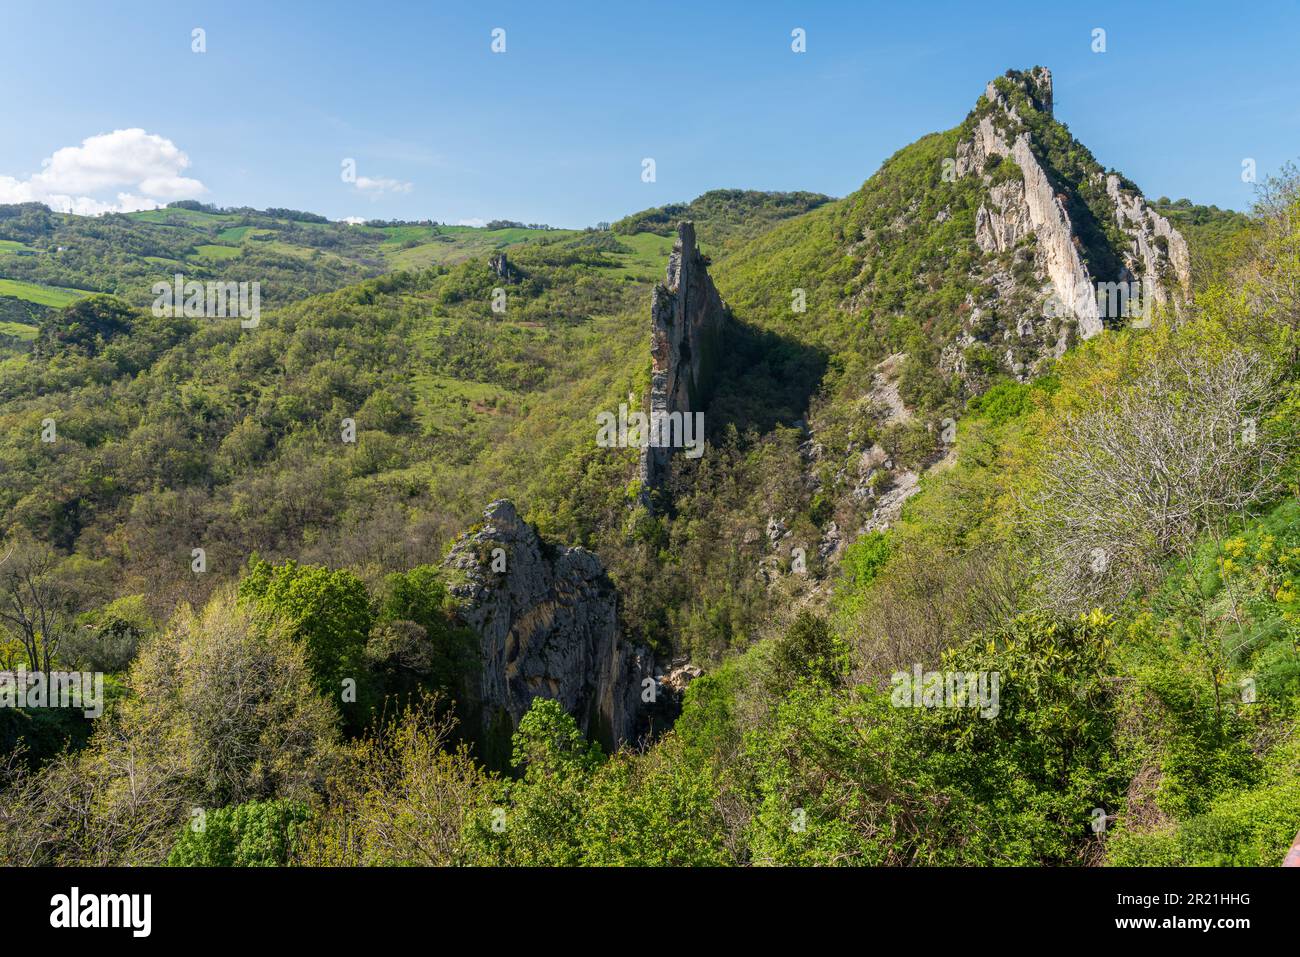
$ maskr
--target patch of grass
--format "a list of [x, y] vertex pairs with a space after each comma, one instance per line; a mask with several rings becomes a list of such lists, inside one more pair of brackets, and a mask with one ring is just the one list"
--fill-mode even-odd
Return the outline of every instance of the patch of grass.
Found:
[[433, 226], [408, 226], [386, 227], [378, 231], [384, 238], [381, 245], [385, 247], [398, 246], [411, 240], [428, 241], [437, 233]]
[[610, 254], [623, 264], [615, 271], [621, 275], [629, 275], [640, 279], [655, 280], [662, 278], [675, 239], [675, 235], [660, 235], [648, 232], [617, 236], [619, 243], [633, 250], [632, 254], [616, 253]]
[[35, 339], [38, 329], [34, 326], [8, 321], [0, 321], [0, 337], [7, 337], [16, 338], [23, 341], [30, 341]]
[[177, 260], [154, 256], [145, 256], [144, 261], [152, 265], [160, 267], [168, 270], [179, 271], [184, 268], [184, 262]]
[[474, 416], [498, 414], [497, 409], [503, 401], [509, 401], [513, 395], [510, 391], [489, 383], [454, 378], [449, 376], [432, 374], [418, 374], [412, 377], [411, 384], [417, 400], [416, 404], [417, 416], [427, 430], [434, 431], [463, 429]]
[[207, 227], [229, 223], [234, 217], [229, 215], [215, 214], [180, 208], [166, 208], [140, 211], [126, 214], [129, 218], [144, 222], [162, 224], [181, 224], [194, 226]]
[[214, 260], [227, 260], [238, 258], [242, 253], [240, 248], [222, 245], [204, 244], [195, 247], [197, 257]]
[[241, 243], [247, 235], [264, 235], [271, 231], [266, 229], [247, 225], [230, 228], [223, 230], [216, 235], [217, 240], [223, 243]]
[[60, 308], [93, 293], [91, 291], [49, 286], [9, 279], [0, 279], [0, 295], [10, 296], [50, 307]]
[[[422, 269], [434, 265], [453, 265], [498, 249], [505, 249], [542, 239], [563, 239], [581, 234], [577, 230], [543, 230], [513, 227], [493, 230], [463, 226], [442, 226], [438, 227], [394, 227], [383, 230], [393, 237], [405, 237], [399, 241], [392, 237], [380, 244], [380, 251], [385, 255], [390, 269]], [[426, 238], [427, 242], [411, 247], [403, 246], [408, 240]]]

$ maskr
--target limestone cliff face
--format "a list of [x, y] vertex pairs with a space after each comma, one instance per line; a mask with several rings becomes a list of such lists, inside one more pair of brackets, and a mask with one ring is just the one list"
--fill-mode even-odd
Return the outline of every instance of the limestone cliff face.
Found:
[[[1051, 282], [1054, 292], [1077, 323], [1079, 334], [1086, 339], [1103, 329], [1095, 296], [1089, 293], [1091, 278], [1076, 246], [1070, 216], [1032, 148], [1029, 132], [1020, 132], [1008, 143], [1008, 136], [994, 120], [1004, 121], [1006, 129], [1021, 125], [1022, 120], [1016, 109], [991, 82], [986, 88], [985, 97], [996, 107], [993, 113], [983, 116], [971, 137], [959, 145], [955, 164], [959, 176], [983, 171], [990, 156], [1011, 157], [1021, 172], [1021, 179], [991, 188], [988, 201], [978, 208], [976, 220], [976, 242], [986, 252], [1010, 250], [1022, 238], [1032, 233], [1036, 241], [1038, 262]], [[1038, 68], [1023, 77], [1024, 88], [1033, 106], [1050, 115], [1053, 102], [1051, 74], [1044, 68]]]
[[[992, 82], [986, 87], [980, 120], [958, 145], [955, 166], [957, 176], [983, 176], [989, 189], [976, 214], [976, 244], [987, 254], [1007, 253], [1031, 239], [1035, 267], [1050, 286], [1058, 318], [1072, 322], [1079, 337], [1089, 338], [1102, 330], [1106, 316], [1098, 297], [1098, 284], [1149, 279], [1155, 301], [1162, 304], [1187, 291], [1190, 283], [1188, 245], [1168, 221], [1150, 209], [1136, 189], [1124, 188], [1118, 175], [1105, 176], [1104, 194], [1110, 203], [1099, 218], [1112, 222], [1130, 241], [1127, 247], [1110, 251], [1125, 267], [1114, 275], [1095, 275], [1083, 253], [1080, 224], [1071, 218], [1071, 210], [1085, 206], [1077, 191], [1082, 184], [1066, 182], [1061, 174], [1047, 166], [1019, 109], [1003, 91], [1010, 89], [1024, 93], [1019, 105], [1051, 118], [1054, 100], [1051, 73], [1040, 66], [1029, 72], [1008, 74], [1011, 87]], [[1013, 159], [1020, 176], [994, 184], [989, 174], [991, 157]], [[1058, 329], [1050, 355], [1060, 355], [1068, 343], [1068, 329]], [[1035, 324], [1026, 319], [1016, 324], [1019, 336]], [[1091, 177], [1099, 187], [1102, 175], [1099, 171]]]
[[[681, 222], [663, 283], [656, 285], [652, 297], [652, 374], [649, 412], [652, 424], [675, 412], [687, 417], [703, 409], [711, 390], [714, 368], [730, 316], [707, 271], [707, 263], [697, 247], [693, 223]], [[647, 492], [662, 488], [667, 478], [672, 447], [652, 444], [641, 450], [640, 478]]]
[[642, 680], [654, 676], [651, 653], [624, 640], [619, 630], [616, 591], [597, 556], [582, 548], [549, 545], [524, 521], [509, 501], [497, 500], [485, 510], [483, 524], [454, 544], [444, 564], [459, 581], [450, 590], [461, 603], [461, 618], [479, 635], [481, 667], [473, 710], [479, 711], [489, 759], [500, 765], [501, 748], [507, 748], [510, 735], [535, 697], [557, 699], [588, 735], [610, 747], [635, 740], [640, 725]]
[[1151, 279], [1157, 302], [1164, 304], [1169, 298], [1168, 291], [1172, 288], [1184, 293], [1190, 290], [1190, 254], [1187, 243], [1167, 219], [1149, 208], [1140, 194], [1123, 187], [1119, 176], [1112, 174], [1105, 177], [1106, 194], [1114, 204], [1120, 227], [1131, 240], [1129, 248], [1123, 251], [1127, 271], [1134, 279]]

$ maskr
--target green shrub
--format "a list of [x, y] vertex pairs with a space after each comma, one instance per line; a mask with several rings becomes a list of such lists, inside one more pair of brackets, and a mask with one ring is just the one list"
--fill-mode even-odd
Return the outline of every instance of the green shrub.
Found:
[[307, 805], [287, 800], [269, 801], [255, 801], [201, 813], [184, 826], [166, 861], [166, 866], [240, 867], [283, 866], [289, 863], [289, 857], [302, 826], [311, 817]]

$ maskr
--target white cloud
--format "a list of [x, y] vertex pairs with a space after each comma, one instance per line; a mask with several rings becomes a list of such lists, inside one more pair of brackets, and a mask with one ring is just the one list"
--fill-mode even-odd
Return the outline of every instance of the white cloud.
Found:
[[373, 177], [359, 176], [355, 181], [356, 190], [376, 196], [386, 193], [410, 193], [413, 189], [413, 183], [402, 181], [386, 177]]
[[344, 218], [341, 222], [352, 225], [360, 225], [366, 222], [365, 218], [357, 216], [350, 216]]
[[[87, 137], [79, 146], [61, 148], [43, 162], [41, 171], [24, 180], [0, 175], [0, 203], [43, 202], [57, 210], [89, 215], [157, 208], [170, 200], [195, 197], [208, 191], [199, 180], [180, 175], [191, 165], [188, 156], [169, 139], [134, 128]], [[116, 201], [104, 199], [102, 193], [115, 192]]]
[[460, 226], [479, 227], [485, 226], [487, 221], [485, 219], [474, 217], [475, 218], [462, 219], [458, 220], [456, 225]]

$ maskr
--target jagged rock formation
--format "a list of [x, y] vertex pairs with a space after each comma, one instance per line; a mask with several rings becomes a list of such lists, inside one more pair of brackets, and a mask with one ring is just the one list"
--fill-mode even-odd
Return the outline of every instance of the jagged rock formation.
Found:
[[460, 618], [480, 636], [480, 667], [477, 695], [470, 693], [472, 709], [479, 712], [487, 759], [499, 766], [509, 753], [509, 737], [536, 696], [558, 700], [587, 734], [610, 748], [635, 739], [640, 725], [643, 679], [654, 676], [651, 653], [624, 640], [618, 624], [617, 594], [598, 557], [584, 548], [551, 546], [521, 519], [512, 503], [500, 499], [487, 506], [482, 524], [458, 540], [443, 563], [453, 576], [451, 592], [462, 603]]
[[1124, 251], [1125, 265], [1129, 276], [1136, 279], [1150, 278], [1157, 303], [1165, 304], [1169, 299], [1168, 290], [1171, 286], [1185, 292], [1190, 289], [1190, 253], [1186, 241], [1167, 219], [1148, 207], [1140, 194], [1124, 188], [1118, 175], [1111, 174], [1105, 177], [1106, 193], [1114, 203], [1120, 228], [1132, 239], [1130, 248]]
[[513, 267], [510, 263], [504, 250], [492, 253], [489, 259], [489, 268], [494, 272], [497, 277], [512, 283], [517, 276]]
[[660, 434], [654, 423], [668, 420], [669, 415], [679, 413], [684, 417], [702, 411], [711, 391], [715, 363], [730, 315], [707, 272], [707, 263], [696, 244], [694, 224], [681, 221], [664, 280], [654, 288], [652, 300], [652, 375], [650, 401], [651, 443], [641, 451], [640, 477], [648, 502], [650, 492], [662, 488], [667, 478], [672, 447], [656, 441]]
[[[1077, 322], [1080, 335], [1086, 338], [1101, 331], [1102, 325], [1095, 297], [1088, 292], [1092, 284], [1082, 258], [1074, 243], [1073, 228], [1065, 206], [1031, 148], [1029, 132], [1019, 132], [1009, 144], [1007, 136], [994, 122], [995, 113], [982, 117], [973, 137], [959, 145], [955, 162], [958, 176], [984, 170], [990, 157], [1011, 157], [1023, 177], [994, 187], [989, 192], [989, 204], [980, 205], [976, 219], [976, 243], [986, 252], [1010, 250], [1031, 232], [1035, 235], [1039, 260], [1051, 282], [1056, 294]], [[1030, 101], [1050, 114], [1053, 97], [1050, 72], [1042, 67], [1024, 75], [1023, 87]], [[1022, 117], [992, 81], [986, 86], [985, 96], [1004, 117], [1019, 125]]]
[[[1101, 275], [1086, 261], [1079, 223], [1072, 219], [1071, 208], [1083, 209], [1083, 201], [1069, 194], [1082, 184], [1068, 182], [1045, 161], [1022, 114], [1008, 92], [1023, 93], [1022, 106], [1051, 118], [1054, 97], [1050, 70], [1040, 67], [1027, 72], [1009, 72], [1006, 78], [988, 83], [977, 113], [983, 113], [969, 135], [958, 144], [954, 167], [958, 176], [982, 175], [990, 188], [976, 215], [976, 243], [983, 252], [993, 254], [1011, 252], [1032, 236], [1035, 265], [1048, 281], [1056, 302], [1057, 318], [1072, 320], [1079, 336], [1086, 339], [1100, 332], [1108, 316], [1096, 284], [1151, 279], [1151, 292], [1158, 303], [1170, 302], [1170, 288], [1185, 292], [1190, 283], [1187, 244], [1168, 221], [1150, 209], [1136, 189], [1123, 187], [1119, 176], [1111, 174], [1105, 177], [1104, 194], [1111, 203], [1102, 216], [1131, 240], [1129, 248], [1112, 251], [1124, 261], [1124, 269], [1115, 275]], [[989, 172], [992, 158], [1012, 160], [1020, 175], [994, 184]], [[1060, 328], [1051, 355], [1061, 355], [1068, 343], [1069, 328]], [[1023, 324], [1017, 330], [1022, 337], [1028, 331]], [[1099, 183], [1102, 173], [1091, 175]]]
[[[845, 545], [870, 531], [892, 528], [928, 473], [956, 462], [956, 419], [964, 401], [979, 395], [1008, 373], [1025, 382], [1042, 373], [1078, 339], [1092, 337], [1122, 315], [1101, 298], [1105, 288], [1151, 278], [1155, 301], [1175, 304], [1188, 285], [1187, 245], [1168, 221], [1151, 210], [1131, 182], [1108, 172], [1053, 114], [1056, 105], [1051, 72], [1038, 68], [995, 78], [956, 128], [929, 135], [895, 153], [854, 193], [730, 250], [711, 268], [743, 323], [764, 326], [775, 341], [816, 354], [824, 346], [843, 375], [828, 374], [807, 407], [789, 406], [786, 416], [806, 415], [808, 438], [799, 447], [808, 511], [767, 512], [740, 542], [775, 601], [797, 603], [799, 594], [826, 594]], [[792, 322], [790, 294], [807, 292], [808, 317]], [[794, 549], [814, 564], [806, 576], [794, 572]], [[657, 357], [667, 353], [659, 331]]]

